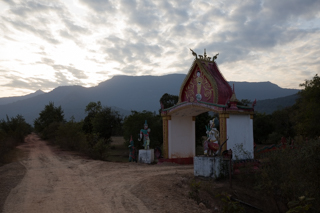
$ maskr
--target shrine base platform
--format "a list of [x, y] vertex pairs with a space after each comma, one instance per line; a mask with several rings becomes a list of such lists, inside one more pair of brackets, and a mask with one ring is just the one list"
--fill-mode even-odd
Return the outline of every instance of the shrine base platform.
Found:
[[138, 162], [140, 163], [144, 163], [151, 164], [153, 161], [154, 163], [154, 149], [147, 149], [149, 150], [144, 149], [140, 149], [139, 152]]
[[222, 157], [215, 157], [199, 156], [195, 156], [194, 159], [194, 176], [198, 176], [212, 178], [216, 179], [222, 176], [225, 176], [228, 170], [228, 163], [227, 165], [225, 161], [223, 161]]

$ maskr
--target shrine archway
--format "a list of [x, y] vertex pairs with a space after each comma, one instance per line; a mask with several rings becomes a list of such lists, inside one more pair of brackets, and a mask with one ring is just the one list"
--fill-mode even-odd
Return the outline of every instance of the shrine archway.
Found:
[[202, 113], [210, 111], [217, 113], [219, 115], [220, 135], [220, 143], [224, 142], [228, 137], [227, 143], [223, 146], [223, 150], [231, 148], [239, 158], [244, 158], [241, 153], [237, 153], [237, 147], [240, 145], [244, 152], [253, 158], [253, 124], [252, 120], [254, 111], [252, 107], [239, 106], [235, 93], [225, 79], [219, 70], [217, 64], [210, 57], [206, 57], [206, 53], [200, 58], [194, 53], [196, 57], [192, 64], [190, 69], [185, 79], [180, 88], [179, 99], [178, 103], [171, 108], [163, 109], [161, 114], [163, 119], [163, 153], [165, 158], [170, 159], [193, 158], [195, 155], [195, 117]]

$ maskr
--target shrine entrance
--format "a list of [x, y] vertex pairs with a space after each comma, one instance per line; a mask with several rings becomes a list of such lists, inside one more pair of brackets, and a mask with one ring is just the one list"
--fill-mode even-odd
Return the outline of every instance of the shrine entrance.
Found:
[[[163, 154], [166, 159], [189, 159], [195, 157], [195, 117], [202, 113], [210, 111], [217, 113], [219, 115], [220, 135], [220, 145], [228, 138], [228, 142], [223, 145], [223, 150], [229, 149], [233, 149], [234, 154], [240, 158], [249, 158], [243, 156], [240, 152], [241, 150], [253, 158], [253, 124], [252, 120], [254, 111], [252, 107], [240, 106], [234, 92], [219, 70], [213, 56], [213, 60], [204, 53], [204, 57], [192, 52], [196, 57], [192, 64], [190, 69], [185, 79], [180, 88], [179, 99], [178, 103], [174, 106], [166, 109], [162, 109], [163, 127]], [[238, 153], [236, 148], [242, 148]]]

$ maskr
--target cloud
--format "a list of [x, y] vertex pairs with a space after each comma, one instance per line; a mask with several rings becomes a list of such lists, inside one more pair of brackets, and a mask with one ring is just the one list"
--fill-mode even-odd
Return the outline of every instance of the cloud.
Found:
[[[93, 84], [100, 80], [102, 75], [107, 78], [117, 74], [142, 75], [146, 74], [159, 75], [174, 73], [187, 73], [193, 59], [189, 47], [201, 55], [205, 47], [210, 57], [220, 52], [217, 61], [229, 80], [240, 79], [239, 75], [246, 76], [248, 80], [267, 80], [292, 87], [299, 78], [307, 79], [313, 76], [319, 69], [319, 56], [320, 43], [318, 39], [320, 32], [320, 0], [294, 0], [290, 1], [268, 0], [246, 0], [239, 2], [232, 1], [174, 0], [157, 1], [141, 0], [97, 0], [57, 1], [51, 2], [41, 1], [5, 0], [7, 5], [0, 17], [0, 31], [4, 33], [0, 38], [0, 43], [3, 49], [0, 53], [1, 69], [13, 74], [7, 78], [20, 86], [27, 85], [32, 81], [47, 87], [46, 82], [40, 80], [36, 74], [33, 78], [24, 79], [16, 73], [22, 73], [33, 65], [37, 66], [39, 76], [46, 76], [41, 72], [42, 68], [50, 73], [51, 84]], [[292, 70], [294, 76], [284, 78], [287, 70]], [[285, 83], [283, 79], [291, 79]], [[7, 56], [10, 51], [12, 56]]]
[[59, 12], [59, 14], [62, 10], [61, 6], [60, 6], [54, 2], [52, 2], [49, 4], [43, 4], [36, 1], [20, 1], [20, 2], [15, 4], [11, 4], [11, 13], [17, 16], [26, 17], [27, 17], [30, 15], [35, 15], [38, 13], [42, 13], [46, 12], [47, 13], [52, 11]]
[[[293, 8], [289, 6], [285, 8], [282, 6], [290, 4], [287, 2], [282, 4], [276, 3], [284, 1], [250, 1], [243, 1], [235, 6], [234, 4], [227, 2], [220, 6], [220, 11], [216, 8], [212, 8], [205, 13], [202, 17], [207, 17], [207, 20], [217, 20], [216, 24], [220, 25], [219, 30], [213, 33], [211, 39], [210, 37], [205, 41], [200, 42], [198, 46], [203, 46], [209, 49], [214, 49], [221, 53], [222, 63], [227, 62], [242, 60], [248, 57], [250, 52], [259, 50], [272, 51], [273, 48], [278, 45], [286, 45], [296, 39], [299, 39], [308, 35], [310, 31], [297, 28], [288, 23], [288, 21], [299, 21], [299, 17], [304, 17], [308, 13], [308, 9], [304, 9], [298, 13], [296, 17], [292, 16], [296, 13], [296, 9], [300, 5], [305, 8], [308, 8], [315, 14], [320, 14], [313, 7], [319, 4], [313, 1], [307, 7], [303, 1], [297, 1], [295, 6]], [[207, 26], [204, 26], [204, 32], [205, 30]]]
[[1, 87], [7, 87], [15, 89], [16, 88], [24, 88], [30, 90], [34, 90], [43, 89], [43, 85], [46, 85], [46, 88], [54, 88], [60, 86], [60, 83], [62, 82], [58, 82], [52, 81], [48, 79], [38, 78], [34, 77], [26, 79], [21, 78], [19, 75], [10, 74], [5, 77], [9, 82], [5, 84], [1, 85]]
[[[89, 78], [88, 77], [85, 73], [84, 71], [77, 69], [72, 66], [57, 65], [52, 65], [53, 69], [58, 71], [55, 73], [58, 73], [64, 70], [71, 74], [76, 80], [77, 78], [76, 82], [82, 82], [79, 80], [85, 79]], [[56, 76], [61, 76], [60, 74]], [[71, 80], [67, 81], [65, 82], [71, 82], [69, 81]]]
[[86, 6], [90, 9], [94, 11], [95, 12], [104, 13], [106, 12], [111, 13], [116, 9], [115, 6], [112, 1], [106, 0], [79, 0], [79, 2]]
[[[57, 78], [57, 81], [62, 83], [65, 84], [69, 84], [80, 83], [82, 79], [87, 79], [88, 77], [83, 70], [76, 69], [74, 66], [70, 65], [69, 66], [57, 64], [56, 65], [55, 61], [49, 58], [42, 57], [41, 61], [37, 62], [39, 64], [44, 64], [50, 66], [56, 71], [55, 74]], [[77, 80], [73, 81], [65, 76], [67, 76], [67, 74], [71, 74]]]
[[263, 5], [265, 9], [265, 13], [266, 17], [270, 17], [272, 19], [277, 20], [284, 21], [292, 19], [296, 20], [298, 18], [304, 18], [308, 19], [312, 18], [316, 15], [319, 15], [320, 2], [316, 0], [297, 0], [283, 1], [271, 0], [269, 1], [265, 1], [264, 0]]
[[91, 34], [90, 30], [75, 23], [71, 20], [66, 18], [64, 19], [63, 20], [63, 21], [65, 25], [65, 26], [68, 30], [69, 31], [73, 33], [74, 35], [74, 33], [81, 34], [87, 34], [85, 35]]
[[16, 29], [22, 31], [26, 33], [31, 33], [35, 35], [52, 44], [57, 44], [61, 42], [55, 38], [51, 33], [50, 30], [36, 28], [35, 25], [31, 24], [27, 24], [26, 22], [17, 20], [17, 21], [11, 19], [5, 18], [3, 18], [7, 23], [11, 25]]

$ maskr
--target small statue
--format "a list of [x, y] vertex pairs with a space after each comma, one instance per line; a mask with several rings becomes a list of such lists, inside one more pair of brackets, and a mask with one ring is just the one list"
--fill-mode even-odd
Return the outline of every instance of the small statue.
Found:
[[129, 149], [130, 153], [129, 151], [129, 162], [134, 161], [132, 162], [137, 162], [137, 155], [136, 148], [134, 146], [134, 142], [132, 138], [132, 135], [130, 141]]
[[210, 122], [209, 127], [206, 127], [207, 131], [206, 130], [207, 135], [207, 139], [204, 143], [204, 154], [207, 156], [213, 154], [211, 155], [216, 155], [220, 149], [219, 140], [219, 132], [215, 127], [215, 118], [214, 120], [210, 120]]
[[149, 149], [150, 140], [149, 136], [150, 130], [151, 132], [150, 128], [148, 128], [147, 120], [145, 120], [144, 129], [141, 129], [140, 132], [140, 138], [138, 139], [140, 142], [143, 136], [144, 145], [143, 143], [144, 149]]

